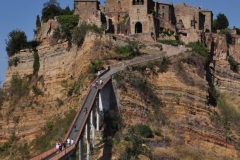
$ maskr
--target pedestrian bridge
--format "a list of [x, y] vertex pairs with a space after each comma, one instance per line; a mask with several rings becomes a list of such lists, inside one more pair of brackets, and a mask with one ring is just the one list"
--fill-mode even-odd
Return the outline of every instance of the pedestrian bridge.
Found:
[[[74, 140], [74, 144], [68, 147], [62, 151], [56, 154], [56, 149], [55, 147], [51, 149], [46, 151], [43, 153], [32, 158], [31, 160], [56, 160], [60, 159], [63, 160], [68, 159], [70, 156], [72, 160], [76, 158], [76, 150], [79, 144], [79, 159], [83, 160], [83, 155], [87, 155], [87, 160], [91, 159], [90, 158], [90, 130], [91, 132], [91, 138], [92, 146], [95, 147], [95, 131], [99, 131], [100, 111], [102, 111], [104, 105], [104, 108], [108, 108], [111, 102], [106, 101], [111, 101], [113, 93], [111, 80], [112, 80], [112, 75], [128, 66], [155, 60], [159, 59], [165, 56], [172, 56], [177, 54], [166, 55], [163, 51], [162, 53], [147, 55], [130, 60], [123, 62], [117, 63], [111, 66], [94, 80], [89, 87], [86, 96], [80, 105], [79, 109], [71, 125], [68, 130], [64, 139], [64, 142], [69, 138]], [[87, 153], [83, 153], [83, 145], [84, 129], [86, 133]], [[97, 80], [98, 82], [102, 79], [102, 84], [95, 85]], [[85, 115], [84, 110], [87, 107], [87, 112]]]

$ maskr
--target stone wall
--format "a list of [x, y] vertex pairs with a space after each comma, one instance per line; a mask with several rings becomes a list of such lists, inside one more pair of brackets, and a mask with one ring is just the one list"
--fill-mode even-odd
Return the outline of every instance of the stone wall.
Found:
[[80, 22], [84, 21], [88, 23], [89, 24], [94, 24], [98, 26], [99, 27], [101, 27], [102, 24], [101, 19], [101, 13], [99, 7], [99, 2], [95, 0], [88, 1], [82, 0], [75, 0], [74, 3], [75, 3], [75, 7], [74, 14], [78, 14], [80, 17]]

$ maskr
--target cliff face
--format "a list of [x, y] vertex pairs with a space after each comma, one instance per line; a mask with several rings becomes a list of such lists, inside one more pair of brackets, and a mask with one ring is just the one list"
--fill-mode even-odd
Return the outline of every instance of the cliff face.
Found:
[[[36, 95], [31, 87], [29, 87], [30, 92], [27, 99], [24, 98], [20, 99], [18, 104], [14, 106], [14, 108], [10, 113], [10, 101], [5, 101], [0, 112], [3, 116], [0, 120], [0, 136], [2, 141], [4, 141], [10, 137], [12, 133], [16, 133], [17, 136], [25, 135], [28, 139], [34, 134], [41, 130], [41, 127], [45, 126], [47, 120], [53, 116], [60, 116], [62, 115], [71, 108], [77, 108], [79, 103], [84, 95], [89, 83], [91, 80], [84, 74], [87, 72], [90, 59], [98, 55], [96, 48], [94, 48], [94, 41], [99, 40], [106, 41], [111, 39], [111, 37], [103, 36], [90, 32], [87, 33], [84, 43], [80, 48], [73, 46], [68, 52], [67, 48], [69, 43], [62, 41], [53, 46], [50, 45], [51, 36], [54, 28], [59, 24], [54, 20], [50, 20], [40, 28], [33, 39], [42, 41], [42, 43], [37, 49], [39, 56], [40, 67], [39, 69], [37, 78], [32, 78], [33, 80], [29, 83], [36, 83], [36, 87], [44, 94], [40, 95]], [[18, 56], [19, 60], [18, 65], [9, 67], [6, 72], [6, 81], [4, 85], [6, 89], [10, 87], [10, 81], [13, 75], [17, 74], [23, 78], [31, 77], [33, 73], [33, 65], [34, 59], [32, 50], [21, 50], [23, 51], [8, 59], [11, 60]], [[69, 88], [63, 87], [63, 80], [69, 84], [70, 84], [75, 82], [85, 84], [80, 86], [80, 96], [73, 95], [71, 96], [67, 96]], [[59, 105], [59, 101], [64, 104]], [[33, 84], [28, 85], [32, 86]]]
[[[149, 144], [154, 146], [154, 157], [164, 157], [184, 158], [181, 154], [179, 147], [183, 149], [190, 145], [196, 152], [206, 153], [206, 157], [202, 157], [199, 159], [207, 159], [216, 154], [219, 157], [229, 156], [230, 157], [237, 157], [238, 150], [236, 150], [234, 142], [226, 140], [226, 135], [224, 127], [215, 124], [209, 115], [213, 115], [219, 113], [219, 109], [208, 104], [208, 99], [209, 95], [208, 90], [208, 83], [205, 76], [205, 70], [202, 74], [199, 69], [200, 65], [199, 61], [200, 57], [194, 57], [187, 55], [175, 57], [171, 58], [171, 65], [167, 72], [156, 74], [156, 72], [147, 67], [146, 68], [143, 74], [144, 79], [148, 82], [155, 95], [161, 99], [163, 104], [157, 116], [152, 114], [154, 109], [151, 98], [146, 100], [144, 97], [148, 97], [149, 93], [139, 91], [139, 89], [133, 87], [130, 79], [134, 77], [138, 79], [139, 71], [126, 71], [126, 77], [124, 82], [119, 82], [118, 85], [120, 88], [120, 105], [123, 121], [126, 126], [144, 123], [149, 124], [153, 130], [153, 132], [158, 132], [158, 129], [161, 128], [161, 136], [153, 138], [157, 141], [155, 145], [151, 143]], [[163, 154], [167, 150], [171, 151], [171, 153]], [[167, 149], [163, 149], [165, 145], [168, 145]], [[188, 154], [186, 151], [185, 155], [185, 159]], [[125, 87], [121, 87], [125, 83]], [[166, 141], [162, 139], [168, 139]]]

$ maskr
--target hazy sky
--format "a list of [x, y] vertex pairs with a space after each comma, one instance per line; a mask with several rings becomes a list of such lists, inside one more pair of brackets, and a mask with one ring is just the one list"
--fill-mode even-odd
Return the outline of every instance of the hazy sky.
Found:
[[[7, 55], [5, 49], [6, 45], [4, 40], [8, 38], [8, 33], [15, 29], [19, 29], [25, 32], [28, 38], [28, 40], [32, 40], [33, 36], [33, 29], [35, 29], [36, 16], [39, 15], [41, 16], [41, 12], [43, 5], [47, 0], [1, 0], [0, 11], [0, 81], [5, 81], [5, 77], [7, 65]], [[240, 28], [240, 20], [239, 16], [240, 12], [240, 0], [174, 0], [170, 1], [158, 1], [167, 3], [171, 2], [175, 5], [183, 2], [189, 5], [196, 6], [206, 9], [212, 10], [215, 18], [218, 13], [224, 13], [228, 19], [231, 27], [235, 26]], [[62, 8], [69, 6], [72, 10], [74, 0], [57, 0]], [[103, 0], [100, 0], [101, 4], [104, 5]]]

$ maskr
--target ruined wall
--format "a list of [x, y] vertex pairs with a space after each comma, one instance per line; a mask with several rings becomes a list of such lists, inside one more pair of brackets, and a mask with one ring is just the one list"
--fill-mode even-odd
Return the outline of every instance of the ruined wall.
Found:
[[94, 0], [89, 1], [79, 0], [75, 0], [74, 3], [75, 3], [75, 7], [74, 14], [78, 14], [80, 17], [80, 22], [84, 21], [88, 23], [89, 24], [95, 24], [99, 27], [100, 27], [102, 23], [101, 22], [101, 13], [99, 9], [99, 2]]
[[202, 10], [201, 13], [205, 15], [204, 28], [205, 31], [210, 31], [211, 33], [212, 30], [213, 16], [212, 12], [207, 10]]
[[204, 19], [200, 17], [199, 13], [201, 12], [201, 9], [197, 7], [189, 6], [184, 3], [182, 3], [174, 6], [175, 10], [176, 20], [178, 24], [179, 20], [183, 20], [182, 21], [184, 25], [184, 28], [188, 29], [192, 27], [191, 25], [191, 21], [194, 20], [195, 20], [195, 29], [199, 30], [199, 28], [200, 30], [203, 23], [204, 25]]

